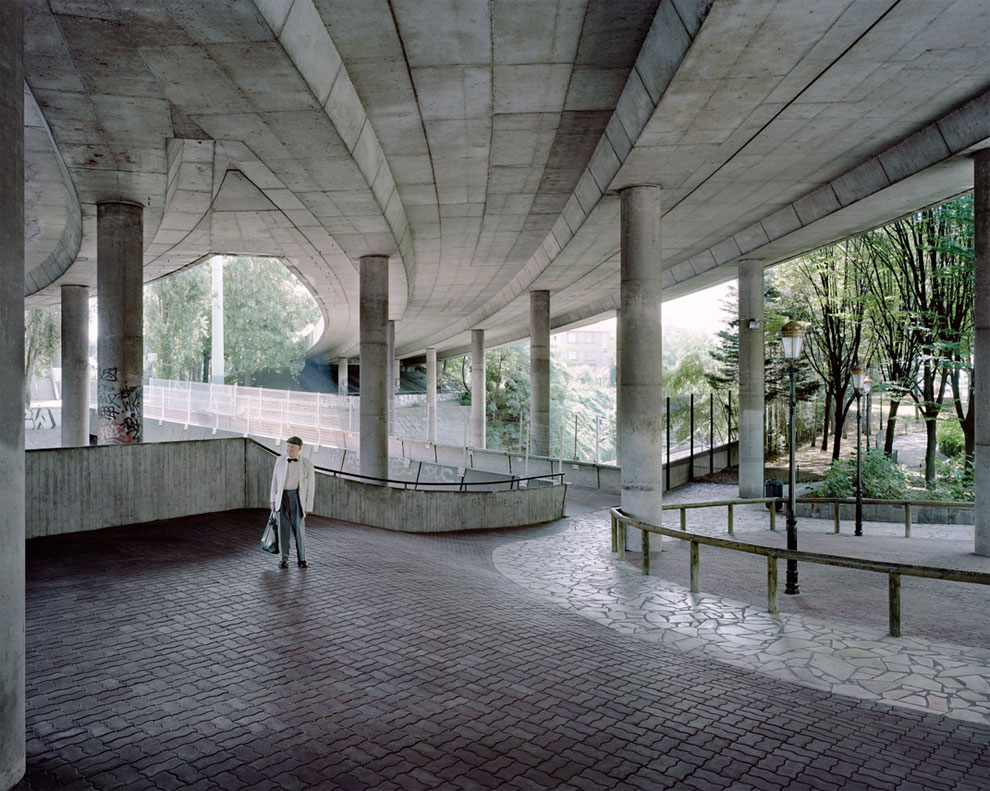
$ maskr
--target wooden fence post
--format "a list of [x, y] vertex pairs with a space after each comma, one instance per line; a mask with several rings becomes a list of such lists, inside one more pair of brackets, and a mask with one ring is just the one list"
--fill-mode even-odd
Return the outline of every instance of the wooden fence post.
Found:
[[768, 565], [767, 570], [767, 590], [768, 612], [772, 614], [778, 613], [778, 593], [777, 558], [773, 555], [768, 555], [767, 558]]
[[894, 637], [899, 637], [901, 633], [900, 582], [900, 575], [895, 573], [889, 573], [889, 634]]
[[694, 541], [690, 541], [690, 589], [692, 593], [698, 593], [700, 588], [700, 548], [698, 542]]

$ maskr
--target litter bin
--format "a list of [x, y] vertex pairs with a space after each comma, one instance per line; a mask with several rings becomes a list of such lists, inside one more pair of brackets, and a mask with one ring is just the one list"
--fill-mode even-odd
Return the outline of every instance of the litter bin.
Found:
[[[780, 479], [765, 479], [765, 497], [770, 498], [770, 497], [783, 498], [784, 484]], [[783, 502], [778, 500], [775, 504], [769, 502], [765, 504], [769, 511], [772, 505], [776, 505], [776, 511], [779, 512], [783, 510]]]

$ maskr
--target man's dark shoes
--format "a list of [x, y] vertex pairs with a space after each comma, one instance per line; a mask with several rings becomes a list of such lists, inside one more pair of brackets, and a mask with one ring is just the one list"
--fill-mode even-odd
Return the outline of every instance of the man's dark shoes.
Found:
[[287, 561], [281, 561], [278, 568], [282, 569], [287, 569], [288, 565]]
[[308, 565], [307, 561], [299, 561], [297, 565], [301, 568], [306, 568], [309, 566]]

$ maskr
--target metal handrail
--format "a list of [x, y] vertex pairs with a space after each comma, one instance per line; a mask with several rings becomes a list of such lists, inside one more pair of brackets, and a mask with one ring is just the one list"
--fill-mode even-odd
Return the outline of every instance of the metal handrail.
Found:
[[902, 575], [967, 583], [990, 585], [990, 573], [976, 572], [861, 559], [773, 547], [767, 547], [676, 530], [646, 523], [623, 514], [620, 508], [611, 508], [612, 530], [612, 551], [625, 558], [625, 530], [629, 525], [642, 531], [642, 574], [649, 575], [649, 533], [690, 541], [690, 589], [693, 594], [699, 592], [700, 569], [699, 545], [704, 545], [735, 550], [767, 557], [768, 613], [779, 613], [777, 586], [777, 559], [784, 559], [870, 571], [888, 574], [888, 618], [890, 636], [901, 636], [900, 619], [900, 579]]
[[[527, 482], [535, 480], [558, 479], [553, 485], [562, 485], [564, 472], [550, 473], [522, 478], [516, 477], [491, 481], [466, 481], [462, 479], [460, 482], [434, 482], [406, 481], [395, 479], [380, 478], [353, 473], [342, 470], [335, 470], [314, 465], [314, 470], [319, 472], [337, 477], [343, 477], [396, 486], [408, 489], [412, 486], [414, 490], [418, 491], [420, 485], [434, 487], [458, 486], [460, 492], [471, 486], [491, 486], [503, 484], [507, 484], [518, 489], [520, 482]], [[274, 457], [282, 455], [262, 444], [251, 440], [259, 447]]]

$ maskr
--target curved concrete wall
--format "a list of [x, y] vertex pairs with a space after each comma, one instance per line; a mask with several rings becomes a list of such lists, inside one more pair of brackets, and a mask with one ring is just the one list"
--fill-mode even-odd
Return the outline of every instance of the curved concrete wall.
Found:
[[[318, 473], [314, 512], [318, 515], [403, 532], [430, 533], [530, 525], [556, 520], [563, 516], [567, 486], [542, 486], [510, 491], [460, 492], [420, 491], [374, 485]], [[248, 507], [266, 507], [275, 456], [253, 441], [248, 441], [246, 458]]]

